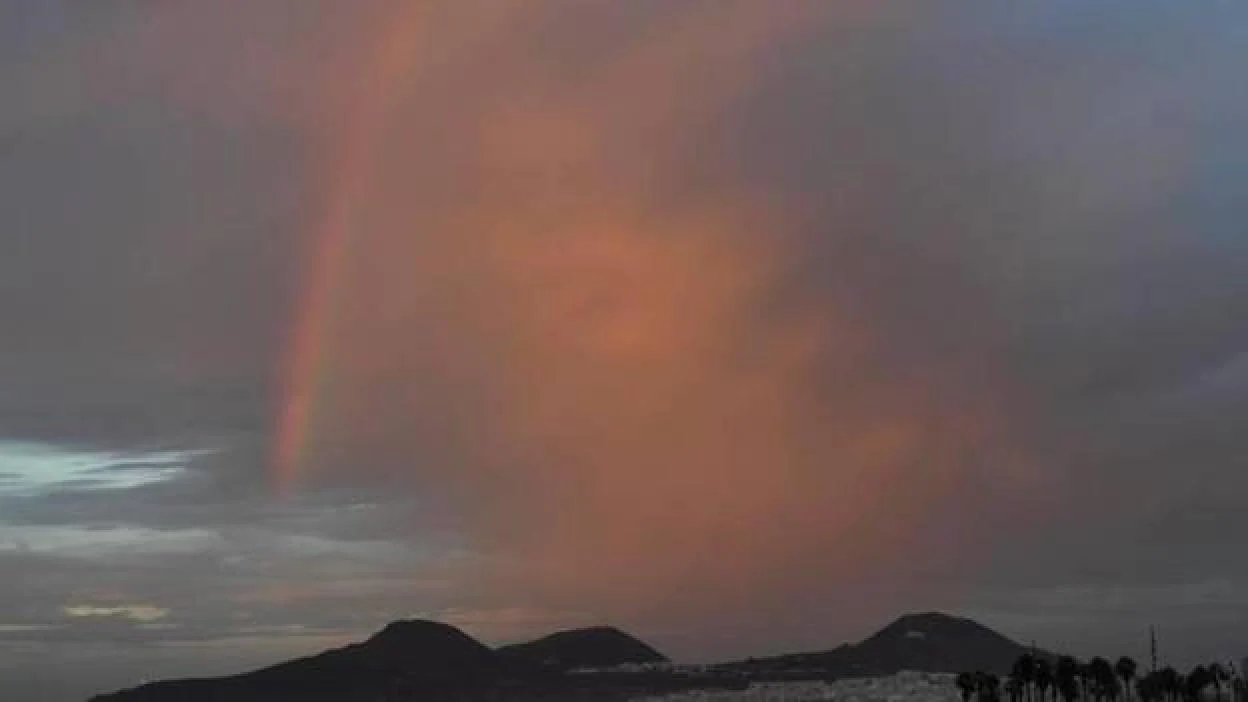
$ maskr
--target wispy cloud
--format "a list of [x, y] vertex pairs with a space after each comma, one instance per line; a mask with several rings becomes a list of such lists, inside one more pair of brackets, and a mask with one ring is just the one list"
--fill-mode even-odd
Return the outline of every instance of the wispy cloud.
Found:
[[109, 606], [79, 605], [67, 605], [62, 608], [62, 613], [71, 618], [122, 618], [145, 624], [149, 624], [164, 619], [169, 616], [170, 610], [149, 605], [131, 605]]
[[66, 491], [123, 490], [175, 479], [183, 473], [190, 462], [214, 453], [213, 449], [135, 451], [131, 452], [104, 451], [59, 447], [53, 444], [5, 441], [0, 443], [0, 497], [29, 496]]

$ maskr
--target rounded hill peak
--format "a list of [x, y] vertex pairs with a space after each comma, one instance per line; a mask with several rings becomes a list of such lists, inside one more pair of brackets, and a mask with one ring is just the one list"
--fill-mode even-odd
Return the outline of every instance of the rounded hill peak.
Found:
[[917, 634], [936, 635], [963, 635], [973, 632], [977, 634], [995, 633], [972, 620], [939, 612], [925, 612], [904, 615], [885, 627], [872, 638], [901, 635], [917, 639]]
[[633, 664], [653, 664], [669, 662], [664, 655], [640, 640], [614, 627], [608, 626], [597, 626], [586, 628], [559, 632], [532, 642], [504, 647], [498, 651], [504, 656], [540, 666], [566, 669], [573, 668], [605, 668]]
[[458, 667], [488, 664], [494, 655], [490, 649], [458, 629], [445, 623], [423, 620], [404, 620], [391, 623], [358, 647], [373, 656], [390, 660], [407, 660], [431, 666], [443, 666]]
[[972, 620], [938, 612], [927, 612], [904, 615], [855, 647], [855, 654], [864, 670], [889, 672], [898, 669], [938, 672], [954, 672], [964, 670], [982, 670], [996, 672], [1005, 671], [1025, 648], [994, 631]]

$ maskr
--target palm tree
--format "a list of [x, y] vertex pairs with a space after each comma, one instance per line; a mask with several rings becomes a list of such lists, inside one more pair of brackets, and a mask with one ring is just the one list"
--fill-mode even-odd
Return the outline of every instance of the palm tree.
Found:
[[1079, 676], [1081, 692], [1081, 698], [1084, 700], [1092, 700], [1094, 696], [1094, 689], [1095, 675], [1090, 661], [1085, 663], [1081, 663], [1079, 670]]
[[1140, 702], [1161, 702], [1163, 695], [1162, 684], [1160, 678], [1160, 674], [1155, 671], [1148, 674], [1139, 680], [1136, 685], [1138, 696]]
[[1246, 685], [1243, 673], [1237, 670], [1233, 662], [1231, 663], [1229, 669], [1231, 681], [1230, 685], [1232, 693], [1233, 702], [1248, 702], [1248, 685]]
[[1119, 658], [1114, 667], [1115, 672], [1122, 681], [1123, 685], [1124, 694], [1129, 700], [1132, 684], [1138, 671], [1138, 667], [1135, 661], [1129, 657], [1125, 656]]
[[1054, 672], [1052, 664], [1048, 658], [1041, 657], [1036, 659], [1034, 674], [1034, 682], [1040, 694], [1040, 702], [1048, 702], [1048, 690], [1053, 687], [1054, 681]]
[[1166, 667], [1158, 672], [1158, 688], [1160, 693], [1168, 700], [1176, 700], [1182, 692], [1183, 684], [1182, 676], [1172, 667]]
[[955, 683], [961, 694], [963, 702], [970, 702], [972, 696], [976, 690], [976, 678], [974, 674], [967, 672], [962, 672], [957, 677]]
[[977, 681], [977, 687], [979, 695], [979, 702], [1000, 702], [1000, 691], [1001, 685], [999, 677], [993, 673], [976, 673]]
[[1097, 657], [1091, 660], [1087, 667], [1088, 682], [1094, 697], [1099, 702], [1117, 697], [1118, 691], [1118, 678], [1113, 666], [1105, 658]]
[[1016, 677], [1012, 675], [1008, 677], [1005, 686], [1005, 690], [1010, 702], [1020, 702], [1023, 695], [1023, 683]]
[[1216, 662], [1209, 665], [1207, 669], [1211, 682], [1215, 689], [1215, 699], [1219, 702], [1222, 700], [1222, 684], [1230, 679], [1230, 675], [1226, 667]]
[[1032, 685], [1035, 681], [1036, 659], [1031, 653], [1024, 653], [1018, 657], [1011, 671], [1011, 677], [1017, 679], [1030, 700]]
[[1186, 677], [1185, 691], [1190, 702], [1198, 702], [1203, 696], [1205, 689], [1209, 686], [1212, 681], [1211, 673], [1205, 666], [1197, 665]]
[[1073, 657], [1063, 656], [1058, 659], [1055, 671], [1055, 678], [1058, 692], [1065, 702], [1076, 702], [1079, 696], [1079, 675], [1080, 665]]

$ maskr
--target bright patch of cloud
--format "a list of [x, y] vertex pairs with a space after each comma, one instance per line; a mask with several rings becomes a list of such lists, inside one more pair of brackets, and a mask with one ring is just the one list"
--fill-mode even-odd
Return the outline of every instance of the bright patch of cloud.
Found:
[[219, 547], [222, 539], [215, 532], [201, 529], [190, 529], [167, 531], [138, 528], [118, 528], [98, 529], [81, 526], [61, 526], [5, 525], [0, 537], [0, 552], [37, 553], [90, 560], [111, 559], [119, 556], [168, 555], [202, 553]]
[[63, 606], [62, 611], [69, 618], [121, 618], [143, 623], [150, 623], [165, 619], [170, 613], [169, 609], [147, 605], [127, 605], [108, 607], [86, 605]]
[[133, 452], [76, 450], [47, 444], [28, 442], [0, 441], [0, 496], [31, 496], [64, 490], [123, 490], [170, 480], [183, 472], [190, 461], [215, 452], [211, 449], [145, 451]]

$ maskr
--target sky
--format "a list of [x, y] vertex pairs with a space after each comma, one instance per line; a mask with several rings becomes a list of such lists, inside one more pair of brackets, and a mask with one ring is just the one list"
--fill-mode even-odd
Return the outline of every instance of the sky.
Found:
[[828, 648], [861, 638], [906, 611], [965, 613], [1020, 640], [1082, 655], [1146, 655], [1148, 625], [1160, 626], [1163, 659], [1178, 665], [1247, 655], [1248, 381], [1248, 83], [1248, 5], [1222, 0], [950, 0], [524, 0], [216, 0], [0, 0], [0, 683], [14, 702], [71, 700], [149, 679], [234, 672], [361, 638], [397, 617], [434, 617], [496, 644], [587, 624], [618, 624], [684, 661]]

